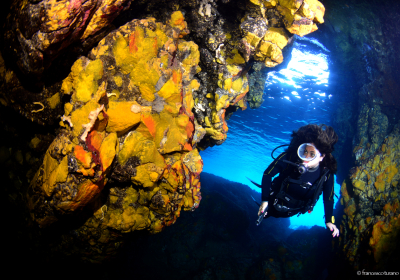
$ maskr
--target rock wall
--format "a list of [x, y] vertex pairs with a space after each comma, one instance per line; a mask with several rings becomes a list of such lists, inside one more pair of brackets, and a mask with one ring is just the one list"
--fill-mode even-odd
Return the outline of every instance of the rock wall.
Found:
[[398, 259], [394, 250], [398, 247], [398, 239], [400, 227], [399, 191], [398, 182], [400, 178], [399, 167], [400, 156], [399, 152], [400, 134], [400, 123], [385, 139], [376, 152], [368, 157], [359, 156], [360, 164], [351, 170], [352, 174], [349, 181], [343, 183], [341, 189], [342, 196], [341, 203], [344, 207], [344, 216], [341, 225], [343, 248], [349, 261], [358, 269], [364, 267], [374, 267], [377, 269], [383, 269], [394, 262], [394, 259]]
[[[398, 145], [400, 113], [398, 107], [399, 101], [396, 93], [399, 89], [396, 66], [400, 60], [398, 53], [394, 47], [398, 43], [399, 36], [394, 24], [399, 6], [393, 1], [384, 1], [379, 3], [372, 1], [361, 2], [353, 1], [339, 2], [328, 2], [325, 7], [331, 11], [327, 17], [325, 27], [335, 42], [336, 49], [333, 55], [343, 71], [347, 71], [349, 77], [354, 77], [351, 84], [340, 77], [339, 81], [345, 85], [341, 87], [342, 91], [357, 97], [357, 99], [349, 99], [347, 105], [345, 99], [335, 115], [336, 127], [342, 139], [339, 145], [339, 170], [342, 184], [341, 191], [341, 201], [342, 212], [338, 213], [342, 236], [337, 244], [340, 257], [346, 260], [338, 263], [349, 265], [349, 270], [342, 275], [364, 269], [378, 271], [394, 269], [399, 260], [394, 251], [398, 246], [399, 194], [398, 196], [399, 164]], [[353, 25], [347, 25], [348, 17], [354, 18]]]

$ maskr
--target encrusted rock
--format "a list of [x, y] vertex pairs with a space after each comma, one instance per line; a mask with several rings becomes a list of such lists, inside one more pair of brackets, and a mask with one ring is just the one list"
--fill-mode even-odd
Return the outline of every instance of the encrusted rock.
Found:
[[379, 105], [375, 105], [371, 107], [364, 103], [361, 108], [361, 111], [359, 115], [357, 126], [357, 139], [358, 143], [353, 150], [357, 161], [361, 161], [369, 157], [377, 151], [379, 147], [382, 143], [385, 137], [388, 129], [388, 119], [386, 115], [382, 113]]
[[[363, 154], [359, 165], [352, 170], [352, 174], [349, 181], [343, 183], [341, 189], [342, 198], [340, 203], [345, 206], [344, 213], [346, 214], [343, 218], [341, 228], [343, 235], [340, 239], [342, 247], [347, 258], [355, 268], [377, 266], [383, 268], [388, 258], [390, 258], [396, 253], [389, 248], [396, 248], [399, 239], [400, 227], [399, 223], [400, 215], [399, 199], [400, 161], [400, 124], [397, 124], [393, 132], [388, 135], [380, 146], [370, 155]], [[362, 240], [369, 240], [368, 246], [361, 246]], [[372, 261], [365, 257], [367, 254], [373, 256]], [[375, 134], [380, 135], [376, 130]]]
[[[192, 210], [198, 207], [201, 199], [199, 178], [203, 164], [195, 145], [205, 134], [195, 122], [192, 111], [194, 104], [192, 93], [198, 89], [199, 85], [192, 75], [198, 72], [199, 54], [196, 44], [179, 39], [187, 31], [182, 12], [175, 12], [166, 26], [151, 18], [144, 20], [134, 20], [108, 35], [89, 53], [89, 58], [82, 57], [76, 61], [69, 76], [63, 81], [62, 90], [64, 94], [71, 94], [71, 102], [65, 104], [64, 118], [60, 123], [64, 128], [51, 145], [46, 154], [42, 165], [32, 182], [29, 194], [29, 204], [34, 220], [43, 227], [49, 226], [66, 214], [73, 215], [88, 207], [94, 213], [81, 228], [76, 230], [83, 239], [90, 241], [91, 245], [108, 243], [104, 239], [110, 230], [121, 233], [144, 229], [159, 233], [163, 227], [173, 224], [179, 216], [181, 209]], [[102, 192], [105, 187], [111, 192], [105, 203]]]
[[13, 2], [10, 14], [7, 19], [6, 31], [4, 35], [5, 47], [4, 51], [16, 59], [16, 63], [20, 71], [26, 75], [40, 77], [44, 70], [48, 68], [59, 53], [74, 42], [82, 43], [94, 36], [99, 35], [101, 31], [115, 19], [118, 14], [130, 7], [131, 0], [110, 0], [68, 1], [64, 0], [60, 1], [53, 0], [29, 1], [19, 0]]

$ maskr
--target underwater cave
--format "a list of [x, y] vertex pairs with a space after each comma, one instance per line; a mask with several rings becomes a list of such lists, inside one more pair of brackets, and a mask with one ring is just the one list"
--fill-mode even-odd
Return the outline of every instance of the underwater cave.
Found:
[[[67, 278], [197, 279], [349, 279], [372, 275], [399, 275], [400, 194], [400, 85], [399, 81], [400, 3], [394, 0], [174, 0], [62, 1], [48, 0], [19, 0], [1, 2], [0, 73], [0, 142], [1, 202], [3, 213], [5, 269], [15, 277]], [[291, 151], [291, 135], [307, 124], [325, 124], [335, 129], [338, 142], [326, 149], [337, 161], [330, 198], [333, 203], [332, 223], [339, 229], [339, 237], [333, 237], [325, 222], [324, 191], [311, 211], [283, 218], [269, 217], [256, 226], [265, 169], [280, 163], [275, 158], [286, 150]], [[323, 140], [313, 138], [317, 147]], [[311, 166], [304, 176], [314, 171]]]

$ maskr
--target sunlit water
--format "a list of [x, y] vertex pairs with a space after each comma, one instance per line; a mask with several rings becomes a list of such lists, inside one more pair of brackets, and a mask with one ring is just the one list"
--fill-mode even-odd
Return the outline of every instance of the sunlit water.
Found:
[[[272, 161], [271, 152], [277, 146], [290, 143], [291, 132], [304, 125], [311, 123], [322, 124], [320, 123], [330, 124], [330, 113], [335, 107], [335, 94], [329, 91], [329, 51], [316, 41], [305, 39], [297, 38], [292, 51], [292, 57], [286, 69], [270, 72], [266, 78], [264, 94], [264, 104], [256, 110], [248, 109], [244, 111], [237, 112], [227, 121], [229, 129], [227, 139], [222, 145], [209, 148], [201, 152], [204, 163], [204, 172], [211, 173], [229, 180], [239, 182], [259, 191], [247, 178], [260, 183], [264, 171]], [[325, 226], [323, 217], [324, 213], [322, 195], [312, 213], [290, 218], [291, 228], [296, 228], [301, 225], [310, 227], [314, 225]], [[338, 194], [340, 187], [335, 182], [335, 193]], [[275, 156], [284, 150], [280, 149], [276, 151]], [[257, 197], [258, 202], [261, 197]]]

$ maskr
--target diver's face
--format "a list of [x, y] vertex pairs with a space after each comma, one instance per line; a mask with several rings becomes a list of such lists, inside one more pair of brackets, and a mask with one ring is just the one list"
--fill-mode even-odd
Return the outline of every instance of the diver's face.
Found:
[[323, 155], [321, 156], [319, 152], [312, 146], [308, 146], [305, 148], [304, 155], [304, 156], [308, 157], [306, 158], [311, 160], [303, 160], [303, 163], [310, 168], [314, 168], [318, 166], [321, 161], [322, 161], [324, 157]]

